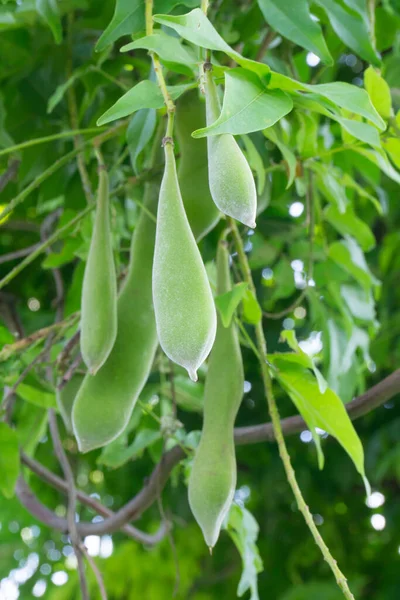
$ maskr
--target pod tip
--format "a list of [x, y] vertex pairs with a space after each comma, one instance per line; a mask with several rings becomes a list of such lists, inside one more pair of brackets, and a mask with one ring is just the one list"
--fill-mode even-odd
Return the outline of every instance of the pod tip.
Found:
[[188, 373], [190, 378], [193, 382], [197, 382], [198, 381], [198, 377], [197, 372], [195, 369], [188, 369]]
[[211, 556], [212, 554], [213, 548], [210, 546], [209, 545], [209, 550]]
[[97, 372], [99, 368], [100, 367], [94, 366], [93, 366], [89, 368], [89, 374], [92, 376], [94, 376]]
[[253, 229], [256, 228], [256, 222], [254, 221], [250, 223], [249, 226], [249, 227]]

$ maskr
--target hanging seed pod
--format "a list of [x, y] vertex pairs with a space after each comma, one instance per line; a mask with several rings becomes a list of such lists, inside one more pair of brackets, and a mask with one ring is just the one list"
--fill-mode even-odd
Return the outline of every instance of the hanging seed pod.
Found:
[[187, 218], [195, 238], [199, 240], [215, 227], [220, 218], [220, 212], [213, 201], [209, 190], [208, 179], [207, 142], [204, 138], [195, 139], [190, 135], [193, 131], [205, 126], [205, 103], [200, 98], [197, 90], [191, 90], [183, 95], [177, 103], [176, 108], [175, 126], [177, 139], [179, 143], [180, 157], [178, 169], [178, 180]]
[[197, 370], [208, 355], [214, 342], [216, 330], [216, 312], [210, 287], [204, 265], [185, 212], [179, 188], [173, 146], [169, 143], [165, 143], [165, 169], [160, 191], [157, 221], [157, 228], [153, 272], [153, 299], [159, 340], [162, 348], [169, 358], [187, 369], [190, 377], [193, 381], [197, 381]]
[[[243, 396], [244, 379], [242, 358], [236, 325], [234, 319], [226, 329], [218, 315], [218, 325], [216, 339], [210, 356], [205, 386], [203, 424], [201, 439], [194, 460], [189, 482], [189, 502], [193, 515], [201, 528], [207, 545], [211, 548], [217, 543], [222, 523], [231, 505], [236, 485], [236, 464], [233, 431], [235, 419]], [[231, 290], [229, 270], [229, 257], [225, 242], [220, 242], [217, 253], [218, 295]]]
[[[224, 213], [236, 219], [247, 226], [254, 228], [256, 224], [257, 199], [256, 188], [253, 175], [246, 159], [232, 134], [221, 134], [207, 136], [208, 158], [208, 170], [209, 184], [212, 197], [217, 207]], [[206, 69], [205, 74], [206, 88], [207, 126], [211, 125], [219, 116], [221, 109], [217, 89], [211, 71]]]
[[99, 185], [95, 220], [88, 257], [84, 274], [81, 305], [81, 351], [83, 360], [93, 376], [104, 363], [109, 355], [116, 339], [117, 331], [117, 298], [116, 277], [112, 246], [109, 211], [109, 184], [107, 171], [102, 167], [99, 177]]
[[130, 263], [128, 273], [118, 300], [118, 331], [116, 341], [108, 359], [95, 376], [86, 376], [74, 402], [72, 418], [74, 431], [80, 450], [86, 452], [105, 445], [117, 437], [127, 424], [137, 399], [147, 380], [158, 344], [152, 299], [151, 280], [155, 234], [155, 223], [148, 214], [156, 211], [159, 188], [157, 182], [146, 183], [144, 202], [144, 209], [141, 213], [132, 238]]

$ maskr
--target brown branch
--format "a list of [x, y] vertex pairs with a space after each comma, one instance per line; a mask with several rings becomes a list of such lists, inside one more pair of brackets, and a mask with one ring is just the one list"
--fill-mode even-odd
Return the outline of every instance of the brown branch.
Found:
[[22, 351], [31, 345], [35, 342], [48, 337], [53, 332], [61, 328], [66, 328], [72, 325], [75, 319], [79, 316], [79, 311], [70, 315], [64, 320], [38, 330], [31, 334], [11, 344], [4, 345], [0, 353], [0, 362], [4, 361], [11, 357], [15, 353]]
[[20, 163], [20, 160], [16, 159], [15, 159], [10, 162], [10, 163], [7, 169], [0, 177], [0, 191], [1, 193], [8, 183], [14, 179], [18, 171]]
[[273, 30], [269, 29], [268, 29], [264, 37], [256, 56], [256, 61], [261, 61], [275, 36], [275, 32]]
[[1, 264], [20, 258], [24, 257], [35, 251], [39, 246], [41, 244], [37, 243], [30, 246], [5, 254], [0, 257], [0, 264]]
[[[68, 486], [66, 482], [41, 464], [21, 451], [21, 462], [27, 466], [30, 470], [43, 480], [50, 484], [54, 488], [66, 494], [68, 493]], [[159, 542], [164, 536], [166, 529], [163, 525], [155, 535], [148, 534], [127, 523], [121, 527], [121, 531], [125, 533], [128, 537], [147, 545], [153, 545]], [[90, 508], [98, 514], [104, 517], [112, 517], [115, 513], [92, 497], [77, 489], [77, 498], [81, 503]]]
[[[159, 492], [165, 485], [173, 468], [186, 456], [181, 446], [175, 446], [164, 455], [162, 460], [155, 468], [140, 492], [118, 511], [114, 513], [100, 523], [79, 523], [79, 531], [85, 535], [100, 535], [122, 529], [129, 521], [138, 519], [141, 515], [157, 498]], [[399, 369], [345, 406], [350, 418], [354, 420], [375, 409], [400, 393], [400, 369]], [[254, 426], [235, 428], [235, 445], [253, 444], [265, 441], [274, 442], [273, 428], [271, 422]], [[282, 431], [287, 436], [297, 433], [307, 428], [305, 421], [299, 416], [293, 416], [281, 420]], [[32, 500], [31, 505], [35, 510], [34, 515], [40, 519], [42, 514], [47, 518], [50, 511], [50, 524], [45, 519], [44, 522], [64, 532], [67, 525], [65, 520], [61, 520], [62, 527], [60, 528], [60, 518], [43, 506], [38, 507], [36, 498], [36, 503]], [[30, 458], [33, 469], [40, 476], [53, 485], [55, 476], [52, 477], [53, 481], [49, 480], [42, 466], [40, 474]], [[24, 503], [27, 487], [19, 483], [19, 493], [22, 485], [22, 498], [20, 502]], [[22, 460], [27, 464], [25, 456]]]
[[65, 477], [68, 494], [67, 521], [68, 532], [74, 551], [77, 561], [82, 600], [89, 600], [89, 594], [85, 571], [84, 556], [81, 548], [82, 542], [78, 530], [76, 519], [76, 513], [77, 495], [73, 473], [65, 452], [63, 448], [58, 428], [56, 415], [53, 409], [49, 409], [48, 413], [49, 417], [49, 426], [55, 453], [62, 469]]

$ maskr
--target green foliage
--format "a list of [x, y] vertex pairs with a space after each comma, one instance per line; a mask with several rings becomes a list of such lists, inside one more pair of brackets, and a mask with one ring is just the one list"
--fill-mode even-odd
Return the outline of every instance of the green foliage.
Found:
[[[345, 405], [395, 371], [400, 363], [399, 328], [400, 215], [397, 190], [400, 183], [399, 6], [394, 0], [377, 3], [354, 0], [261, 0], [251, 3], [211, 2], [206, 17], [195, 0], [155, 0], [152, 33], [146, 32], [145, 1], [3, 0], [0, 4], [0, 379], [5, 396], [16, 385], [12, 403], [0, 409], [0, 490], [1, 536], [0, 597], [8, 584], [18, 587], [20, 600], [31, 599], [41, 589], [46, 600], [79, 598], [79, 583], [69, 538], [33, 517], [13, 493], [20, 473], [39, 500], [59, 517], [65, 517], [67, 499], [20, 462], [20, 450], [62, 478], [48, 429], [48, 408], [58, 411], [62, 441], [80, 489], [115, 512], [141, 491], [164, 452], [172, 448], [185, 456], [134, 526], [153, 533], [164, 515], [173, 523], [172, 533], [152, 549], [115, 531], [109, 536], [86, 540], [103, 575], [109, 599], [171, 599], [179, 563], [180, 582], [176, 598], [199, 600], [236, 597], [287, 600], [338, 600], [343, 597], [295, 507], [275, 444], [236, 445], [237, 481], [234, 499], [211, 557], [187, 501], [187, 483], [202, 424], [209, 360], [198, 369], [198, 383], [191, 382], [184, 368], [169, 361], [157, 346], [151, 277], [158, 191], [164, 163], [160, 147], [165, 128], [165, 100], [156, 75], [163, 72], [171, 99], [177, 106], [174, 136], [178, 183], [223, 327], [238, 327], [245, 378], [244, 395], [234, 426], [247, 429], [268, 419], [258, 360], [266, 360], [281, 418], [301, 414], [307, 430], [286, 439], [298, 480], [317, 527], [341, 567], [357, 600], [398, 600], [399, 422], [398, 394], [352, 424]], [[79, 361], [77, 344], [68, 347], [78, 330], [83, 278], [91, 241], [93, 206], [85, 203], [99, 181], [94, 146], [100, 144], [110, 179], [110, 223], [119, 294], [117, 347], [95, 377], [89, 376], [80, 362], [73, 378], [68, 379]], [[256, 230], [239, 227], [257, 293], [244, 283], [230, 224], [213, 203], [209, 187], [207, 145], [228, 135], [246, 164], [257, 195]], [[216, 288], [215, 255], [221, 236], [229, 245], [232, 291], [221, 294]], [[216, 82], [216, 113], [206, 127], [204, 92], [208, 73]], [[80, 523], [101, 523], [93, 508], [78, 502]], [[261, 357], [254, 332], [262, 322], [269, 352]], [[364, 475], [378, 496], [381, 505], [365, 504]], [[181, 248], [174, 263], [181, 280], [188, 252]], [[208, 400], [216, 416], [226, 385]], [[99, 598], [97, 582], [87, 568], [91, 599]], [[187, 309], [185, 335], [195, 323], [192, 305]], [[223, 169], [225, 183], [232, 183], [237, 170]], [[69, 581], [58, 587], [54, 573], [65, 572]], [[231, 364], [213, 374], [217, 386]], [[151, 65], [151, 52], [160, 58], [158, 74]], [[174, 242], [179, 237], [175, 225], [165, 235]], [[224, 463], [227, 448], [219, 450], [216, 462]], [[71, 419], [72, 403], [76, 412], [74, 434]], [[213, 70], [203, 73], [203, 62], [210, 62]], [[36, 334], [59, 320], [47, 334]]]

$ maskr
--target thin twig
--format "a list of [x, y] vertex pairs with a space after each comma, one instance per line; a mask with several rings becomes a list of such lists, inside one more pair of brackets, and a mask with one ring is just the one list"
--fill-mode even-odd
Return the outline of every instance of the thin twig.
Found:
[[24, 269], [36, 259], [43, 252], [50, 246], [67, 232], [71, 227], [75, 225], [88, 214], [92, 210], [94, 209], [94, 202], [79, 213], [72, 219], [48, 238], [47, 240], [39, 245], [34, 252], [29, 255], [8, 273], [0, 282], [0, 290], [11, 281]]
[[[172, 596], [175, 597], [179, 591], [181, 578], [180, 575], [180, 569], [178, 556], [176, 547], [172, 531], [172, 527], [169, 526], [169, 522], [166, 516], [163, 504], [162, 495], [162, 489], [160, 485], [160, 479], [158, 476], [157, 487], [157, 502], [161, 518], [167, 529], [167, 534], [173, 557], [175, 568], [175, 582]], [[165, 455], [164, 452], [165, 443], [164, 441], [163, 451], [161, 461]]]
[[89, 553], [84, 543], [81, 543], [80, 549], [87, 560], [91, 568], [96, 580], [99, 589], [101, 600], [107, 600], [107, 594], [103, 579], [100, 571], [96, 563], [93, 558]]
[[99, 131], [106, 129], [106, 125], [102, 127], [90, 128], [66, 131], [39, 138], [34, 138], [18, 144], [0, 150], [0, 157], [6, 155], [14, 153], [36, 145], [50, 142], [58, 140], [67, 138], [71, 138], [77, 135], [83, 135], [94, 134], [98, 135]]
[[49, 409], [48, 413], [49, 419], [49, 424], [54, 450], [63, 471], [68, 489], [68, 502], [67, 515], [68, 531], [78, 564], [78, 568], [82, 600], [89, 600], [89, 595], [81, 546], [82, 543], [78, 532], [76, 520], [76, 513], [77, 495], [73, 473], [67, 457], [63, 448], [59, 432], [55, 413], [53, 409]]
[[117, 135], [126, 126], [126, 122], [121, 122], [120, 124], [104, 132], [97, 136], [84, 141], [80, 146], [74, 149], [60, 158], [47, 169], [39, 175], [23, 190], [13, 199], [10, 201], [0, 215], [0, 221], [12, 211], [29, 196], [29, 194], [37, 188], [49, 177], [62, 167], [67, 164], [90, 144], [99, 144]]
[[[65, 480], [53, 473], [36, 460], [30, 457], [22, 451], [20, 452], [21, 462], [26, 466], [41, 479], [63, 493], [68, 494], [68, 485]], [[157, 544], [163, 539], [166, 531], [164, 526], [161, 526], [155, 534], [149, 534], [142, 531], [131, 525], [126, 523], [119, 529], [129, 537], [143, 544], [150, 546]], [[94, 498], [77, 489], [77, 499], [84, 505], [90, 508], [98, 514], [104, 517], [112, 517], [115, 513]], [[84, 535], [91, 535], [90, 526], [93, 524], [87, 523], [89, 529], [85, 531], [86, 524], [81, 522], [78, 526], [78, 531]]]
[[4, 173], [0, 176], [0, 192], [2, 192], [8, 183], [14, 179], [17, 173], [19, 168], [20, 162], [18, 159], [13, 159], [10, 163], [8, 167]]
[[80, 366], [82, 362], [82, 356], [80, 352], [79, 351], [77, 355], [75, 358], [68, 369], [67, 370], [62, 377], [61, 380], [57, 386], [59, 390], [62, 390], [71, 379]]
[[4, 264], [5, 263], [16, 259], [25, 257], [38, 248], [40, 244], [38, 243], [37, 243], [30, 246], [0, 256], [0, 264]]
[[65, 320], [40, 329], [25, 337], [20, 339], [12, 344], [5, 345], [0, 352], [0, 362], [7, 360], [14, 354], [23, 351], [37, 341], [47, 338], [54, 330], [70, 328], [79, 317], [79, 313], [73, 313], [66, 318]]
[[[295, 497], [298, 508], [302, 514], [310, 531], [324, 558], [329, 565], [335, 577], [337, 583], [347, 600], [354, 600], [354, 597], [348, 586], [347, 581], [325, 543], [314, 521], [308, 506], [305, 502], [294, 472], [284, 438], [280, 418], [273, 391], [271, 377], [266, 360], [267, 352], [267, 347], [261, 319], [255, 327], [257, 345], [261, 357], [260, 364], [265, 393], [273, 428], [279, 451], [289, 484]], [[256, 291], [243, 243], [234, 219], [229, 219], [231, 225], [239, 261], [244, 279], [248, 284], [250, 289], [256, 298]]]
[[60, 373], [64, 372], [67, 364], [68, 364], [71, 354], [75, 347], [79, 343], [80, 337], [80, 330], [77, 330], [73, 336], [69, 339], [61, 352], [57, 358], [57, 366]]
[[262, 42], [256, 55], [256, 61], [261, 61], [275, 36], [275, 32], [271, 29], [267, 29]]
[[[79, 173], [85, 197], [88, 205], [93, 201], [93, 193], [83, 154], [79, 153], [76, 158]], [[73, 41], [72, 37], [73, 31], [74, 12], [72, 11], [68, 13], [67, 20], [67, 66], [66, 70], [67, 74], [67, 80], [71, 79], [73, 72], [73, 62], [72, 57]], [[79, 130], [79, 125], [78, 110], [74, 86], [73, 83], [67, 88], [67, 100], [71, 125], [73, 130]], [[73, 138], [74, 149], [79, 148], [82, 142], [81, 134], [76, 134]]]
[[263, 311], [263, 317], [274, 320], [278, 320], [284, 317], [289, 314], [302, 303], [307, 294], [307, 288], [305, 288], [298, 297], [291, 305], [279, 312], [271, 313], [272, 312]]

